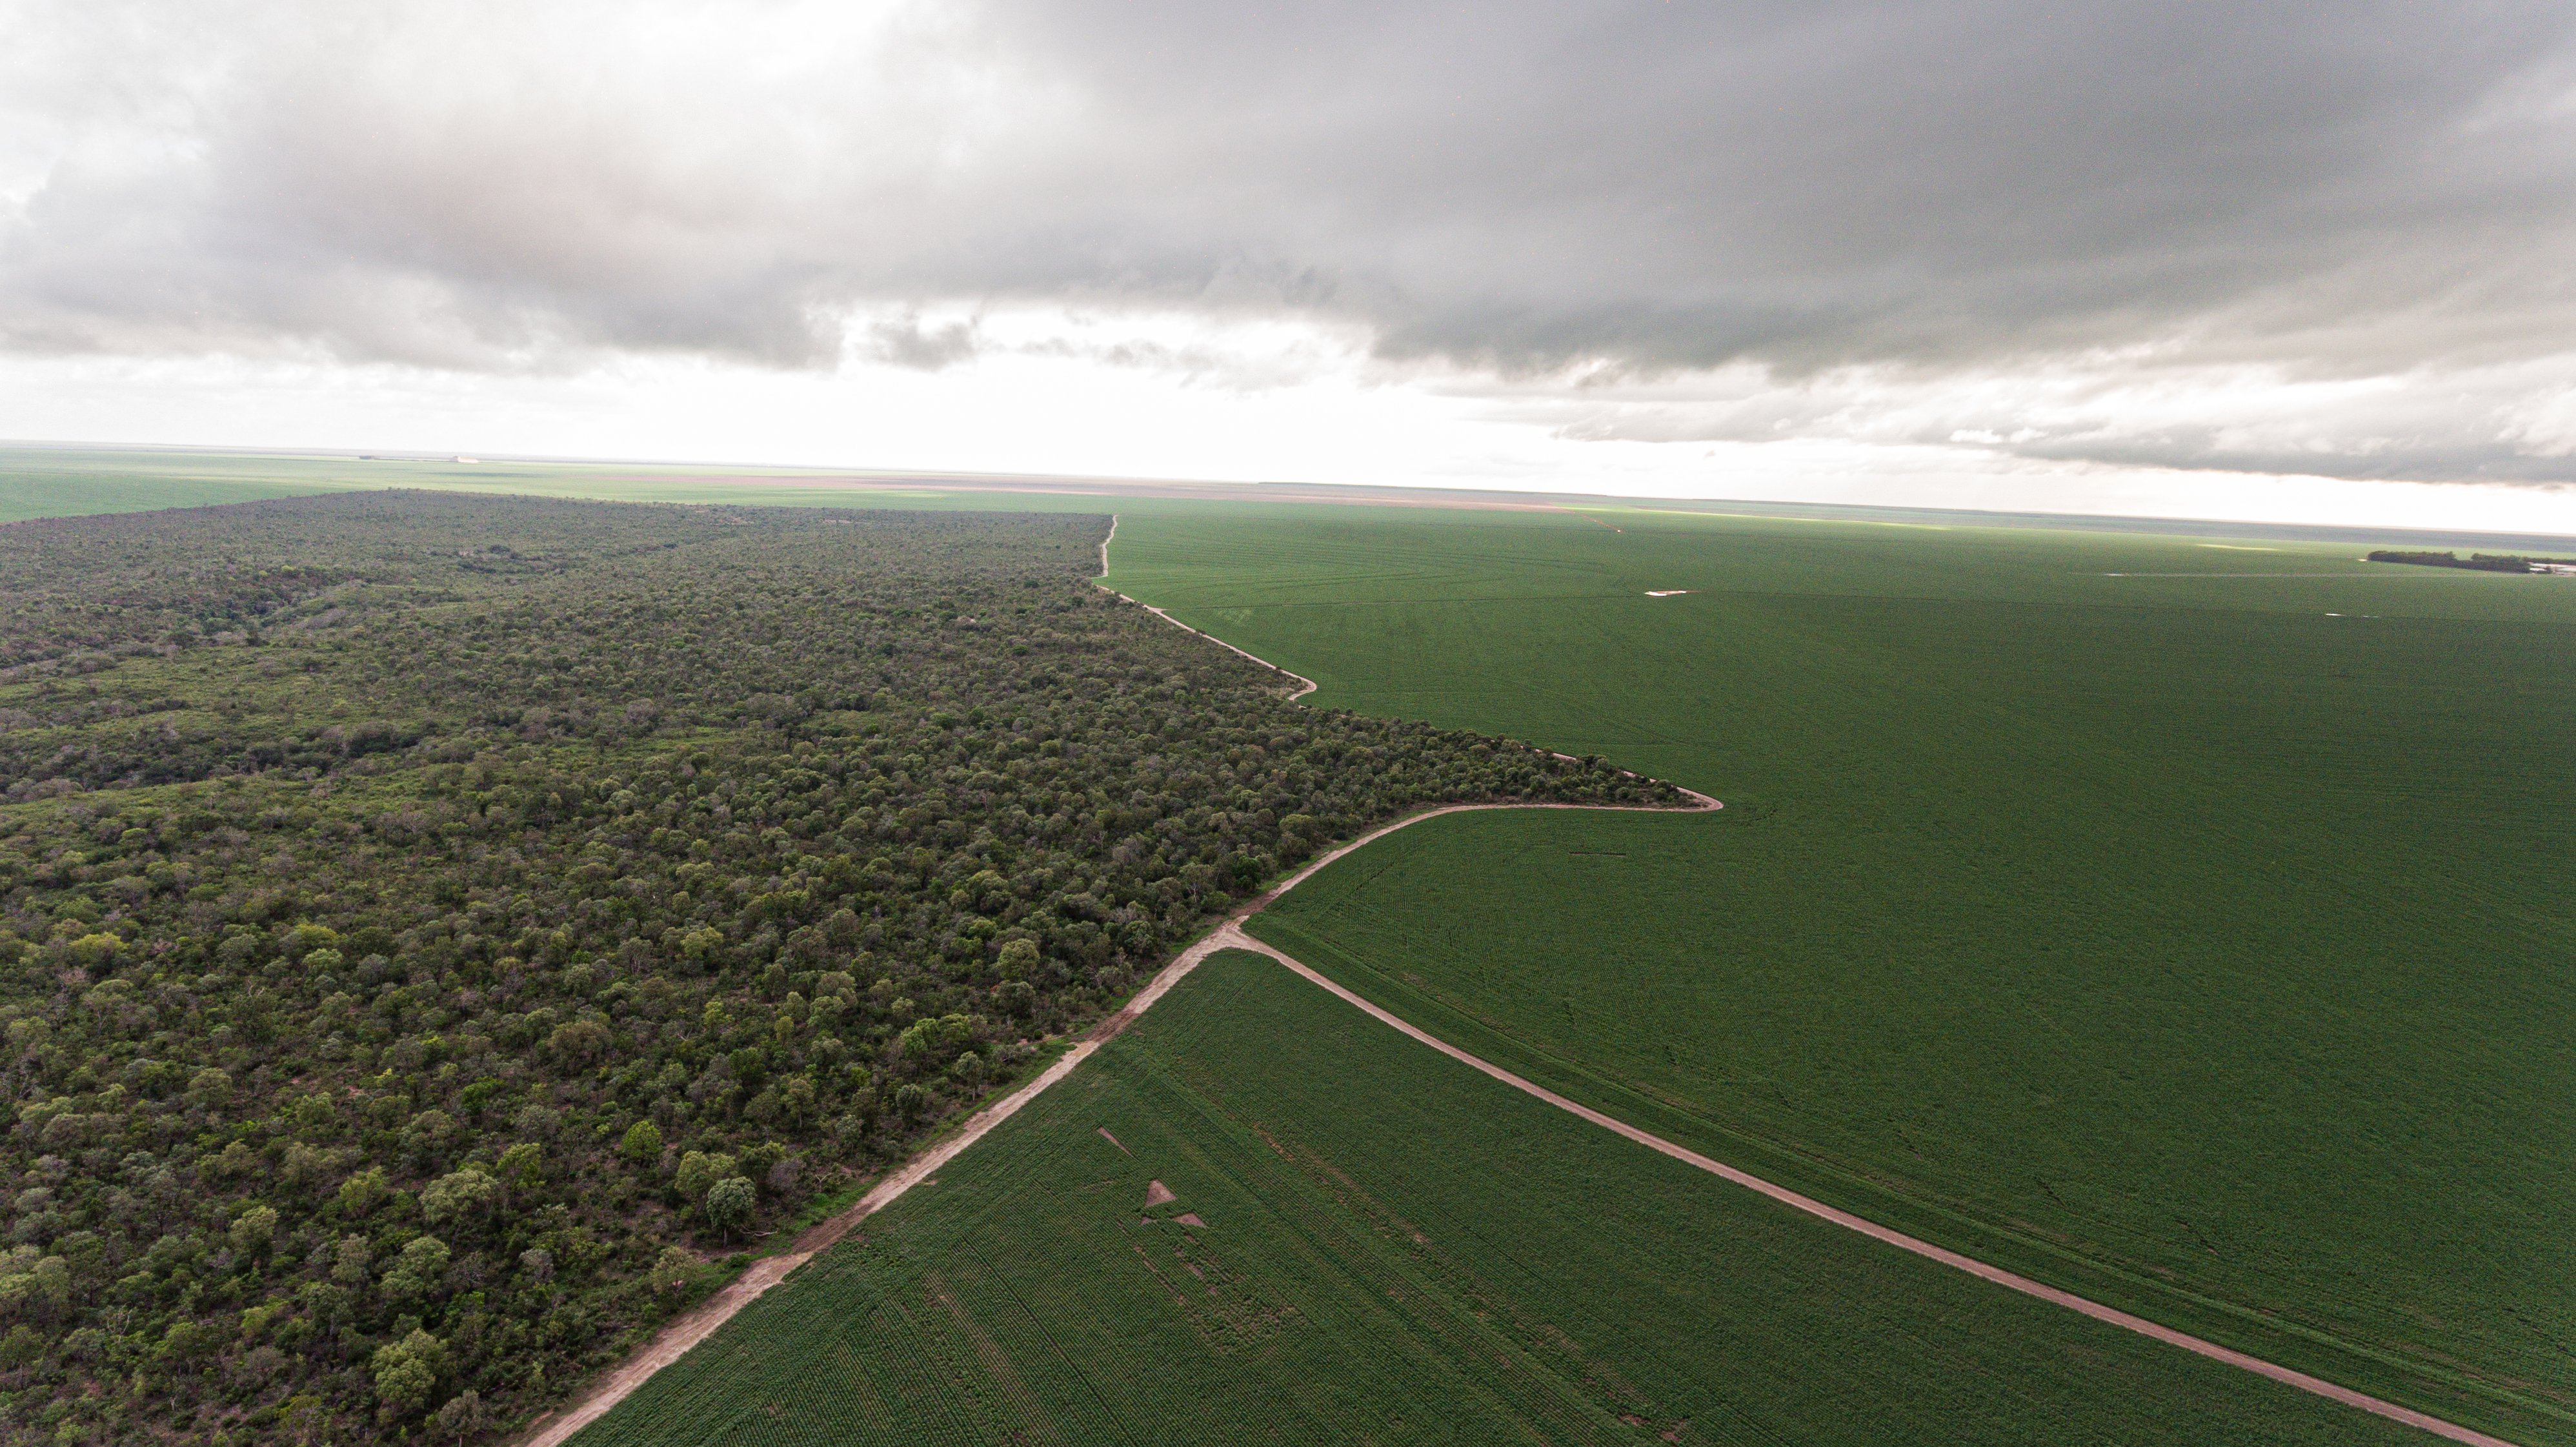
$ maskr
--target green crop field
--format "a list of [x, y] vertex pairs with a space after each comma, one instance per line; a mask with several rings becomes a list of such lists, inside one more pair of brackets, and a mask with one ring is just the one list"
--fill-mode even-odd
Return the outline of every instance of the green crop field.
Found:
[[2360, 564], [2360, 546], [1707, 518], [1605, 510], [1585, 518], [1442, 514], [1133, 520], [1119, 531], [1115, 584], [1322, 684], [1309, 703], [1431, 719], [1602, 755], [1725, 798], [1723, 816], [1470, 814], [1414, 828], [1327, 871], [1256, 922], [1255, 932], [1402, 1014], [1590, 1102], [1899, 1226], [2264, 1354], [2530, 1440], [2576, 1441], [2576, 923], [2566, 885], [2576, 874], [2576, 582]]
[[[1726, 515], [1610, 505], [1552, 512], [1311, 506], [1154, 496], [1121, 500], [1114, 585], [1322, 683], [1309, 703], [1481, 729], [1611, 760], [1725, 797], [1721, 816], [1477, 814], [1420, 825], [1327, 870], [1256, 924], [1256, 932], [1424, 1025], [1590, 1103], [1899, 1227], [2266, 1356], [2528, 1442], [2576, 1440], [2576, 1013], [2568, 787], [2576, 781], [2576, 582], [2359, 563], [2360, 545]], [[1531, 1319], [1562, 1325], [1589, 1272], [1672, 1308], [1603, 1381], [1677, 1383], [1655, 1408], [1756, 1440], [1933, 1439], [2300, 1440], [2307, 1428], [2177, 1425], [2173, 1402], [2245, 1403], [2253, 1386], [2189, 1375], [2145, 1343], [2095, 1344], [2088, 1326], [1819, 1226], [1762, 1238], [1768, 1277], [1712, 1305], [1689, 1211], [1546, 1125], [1509, 1140], [1443, 1119], [1456, 1161], [1411, 1160], [1425, 1137], [1339, 1058], [1298, 1086], [1297, 1117], [1343, 1166], [1372, 1151], [1430, 1214], [1508, 1250]], [[777, 472], [18, 451], [0, 455], [0, 519], [388, 485], [660, 500], [1101, 511], [1097, 497], [854, 486]], [[1538, 1400], [1495, 1385], [1484, 1339], [1368, 1315], [1372, 1206], [1336, 1233], [1278, 1214], [1262, 1269], [1317, 1331], [1241, 1400], [1306, 1400], [1325, 1434], [1436, 1437], [1463, 1393], [1503, 1415], [1457, 1426], [1465, 1442]], [[1188, 1050], [1122, 1044], [1075, 1080], [1202, 1161], [1223, 1122], [1289, 1118], [1231, 1106], [1293, 1072], [1209, 1023]], [[935, 1191], [812, 1276], [892, 1300], [957, 1242], [1061, 1273], [1062, 1224], [992, 1246], [993, 1219]], [[1433, 1169], [1545, 1184], [1561, 1155], [1658, 1218], [1551, 1235]], [[1031, 1124], [1003, 1133], [946, 1174], [1055, 1210], [1054, 1177], [1093, 1165]], [[1059, 1344], [1080, 1335], [1094, 1286], [1039, 1282], [1024, 1265], [1013, 1286]], [[958, 1287], [963, 1337], [896, 1313], [920, 1351], [982, 1353], [1005, 1309]], [[1155, 1377], [1197, 1336], [1093, 1338], [1098, 1372]], [[1236, 1160], [1219, 1175], [1268, 1209], [1287, 1184]], [[1230, 985], [1223, 998], [1278, 1030], [1277, 1002]], [[1864, 1305], [1837, 1317], [1790, 1281]], [[2072, 1374], [2060, 1358], [2091, 1352], [2118, 1369]], [[1138, 1435], [1175, 1435], [1125, 1403]]]
[[[1120, 1039], [1023, 1112], [578, 1437], [581, 1447], [888, 1443], [2117, 1442], [2354, 1444], [2419, 1440], [2406, 1430], [1981, 1284], [1787, 1211], [1516, 1093], [1395, 1034], [1265, 960], [1219, 954]], [[1155, 1180], [1176, 1198], [1146, 1206]]]
[[[246, 477], [208, 468], [139, 470], [108, 461], [105, 454], [76, 454], [0, 447], [0, 523], [47, 517], [74, 516], [225, 504], [338, 490], [339, 485], [320, 478]], [[94, 456], [107, 465], [83, 466], [83, 459]]]

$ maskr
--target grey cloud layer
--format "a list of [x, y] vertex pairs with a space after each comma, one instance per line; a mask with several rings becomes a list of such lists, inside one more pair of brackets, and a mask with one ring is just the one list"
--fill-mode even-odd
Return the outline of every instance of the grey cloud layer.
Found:
[[2367, 473], [2558, 476], [2566, 451], [2509, 416], [2567, 378], [2526, 364], [2576, 351], [2566, 257], [2576, 253], [2576, 13], [2558, 0], [2455, 5], [1957, 4], [1243, 5], [1012, 3], [906, 13], [862, 29], [798, 4], [505, 7], [58, 6], [21, 1], [1, 11], [24, 37], [0, 128], [0, 340], [23, 351], [303, 350], [458, 367], [560, 366], [606, 350], [702, 352], [787, 366], [830, 365], [845, 349], [934, 368], [972, 354], [972, 326], [922, 327], [916, 307], [956, 300], [1298, 313], [1365, 328], [1381, 357], [1528, 375], [1594, 363], [1637, 377], [1752, 362], [1789, 385], [1854, 365], [1893, 369], [1914, 383], [2153, 346], [2160, 365], [2267, 366], [2286, 379], [2475, 370], [2523, 389], [2364, 447], [2343, 420], [2258, 458], [2224, 427], [2106, 425], [2012, 446], [2207, 464], [2230, 460]]

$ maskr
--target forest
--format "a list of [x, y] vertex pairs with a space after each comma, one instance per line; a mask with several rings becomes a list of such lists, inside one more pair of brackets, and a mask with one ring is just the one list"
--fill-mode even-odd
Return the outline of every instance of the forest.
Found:
[[482, 1441], [514, 1429], [741, 1267], [1093, 1022], [1231, 905], [1332, 842], [1423, 805], [1453, 800], [1678, 803], [1666, 786], [1500, 738], [1290, 704], [1279, 677], [1093, 586], [1108, 517], [742, 509], [380, 492], [0, 526], [0, 1217], [0, 1437], [20, 1442]]
[[2382, 549], [2367, 553], [2365, 561], [2513, 573], [2529, 573], [2576, 568], [2576, 559], [2499, 554], [2474, 553], [2467, 559], [2460, 558], [2452, 551], [2415, 551]]

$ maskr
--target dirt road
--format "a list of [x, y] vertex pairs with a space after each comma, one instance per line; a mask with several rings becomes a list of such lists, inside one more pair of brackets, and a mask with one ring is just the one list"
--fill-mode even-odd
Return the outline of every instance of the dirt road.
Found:
[[[1448, 814], [1494, 809], [1558, 808], [1690, 813], [1724, 808], [1720, 800], [1683, 788], [1693, 803], [1681, 806], [1611, 806], [1552, 804], [1464, 804], [1432, 808], [1387, 824], [1325, 854], [1233, 912], [1217, 928], [1182, 952], [1119, 1011], [1100, 1022], [1047, 1069], [884, 1178], [851, 1208], [803, 1233], [793, 1251], [756, 1262], [740, 1279], [665, 1328], [633, 1357], [596, 1383], [568, 1410], [537, 1419], [522, 1447], [559, 1447], [855, 1226], [933, 1174], [1124, 1030], [1212, 953], [1231, 948], [1262, 954], [1394, 1029], [1511, 1087], [1647, 1147], [1810, 1215], [1997, 1285], [2307, 1392], [2474, 1447], [2517, 1447], [2507, 1441], [2209, 1342], [1895, 1231], [1689, 1149], [1565, 1098], [1428, 1033], [1242, 931], [1242, 923], [1324, 867], [1395, 830]], [[1171, 623], [1297, 681], [1300, 698], [1316, 684], [1176, 620], [1156, 607], [1138, 604]]]
[[1179, 621], [1159, 607], [1143, 604], [1125, 594], [1102, 587], [1120, 599], [1139, 607], [1172, 625], [1235, 653], [1294, 682], [1298, 685], [1287, 697], [1292, 702], [1314, 691], [1317, 686], [1314, 682], [1260, 658], [1242, 649]]
[[1718, 800], [1684, 789], [1696, 803], [1685, 806], [1602, 806], [1551, 804], [1473, 804], [1432, 808], [1381, 827], [1316, 859], [1272, 889], [1241, 906], [1214, 930], [1183, 951], [1117, 1012], [1103, 1019], [1051, 1065], [1009, 1095], [976, 1113], [952, 1134], [923, 1150], [873, 1187], [853, 1206], [801, 1234], [791, 1251], [756, 1261], [738, 1280], [667, 1325], [629, 1359], [595, 1382], [569, 1407], [539, 1418], [522, 1440], [522, 1447], [558, 1447], [619, 1403], [660, 1370], [679, 1359], [743, 1309], [863, 1221], [924, 1180], [1068, 1074], [1153, 1005], [1209, 955], [1226, 948], [1249, 948], [1285, 961], [1286, 957], [1242, 934], [1239, 923], [1333, 861], [1393, 831], [1432, 817], [1464, 811], [1510, 808], [1644, 808], [1657, 812], [1686, 812], [1722, 808]]
[[1236, 948], [1262, 954], [1396, 1030], [1503, 1083], [1619, 1135], [1805, 1213], [2000, 1286], [2302, 1390], [2474, 1447], [2514, 1447], [2501, 1439], [2212, 1343], [1979, 1261], [1862, 1218], [1693, 1151], [1559, 1095], [1434, 1036], [1370, 1002], [1281, 951], [1242, 932], [1231, 918], [1210, 941], [1219, 948]]
[[[1473, 809], [1622, 807], [1614, 806], [1481, 804], [1438, 807], [1392, 822], [1324, 855], [1236, 911], [1214, 931], [1182, 952], [1116, 1013], [1101, 1021], [1044, 1071], [1007, 1096], [973, 1115], [954, 1133], [925, 1149], [878, 1183], [853, 1206], [801, 1234], [791, 1251], [759, 1260], [715, 1296], [671, 1322], [626, 1361], [591, 1384], [571, 1406], [537, 1418], [521, 1441], [521, 1447], [559, 1447], [824, 1249], [933, 1173], [1066, 1075], [1149, 1008], [1209, 955], [1243, 937], [1235, 926], [1328, 863], [1394, 830], [1439, 815]], [[1173, 624], [1299, 683], [1291, 699], [1312, 691], [1316, 684], [1189, 626], [1148, 605], [1137, 604]], [[1721, 809], [1718, 800], [1684, 789], [1695, 802], [1689, 809]], [[1109, 540], [1116, 535], [1115, 515], [1101, 546], [1102, 571], [1107, 572]]]

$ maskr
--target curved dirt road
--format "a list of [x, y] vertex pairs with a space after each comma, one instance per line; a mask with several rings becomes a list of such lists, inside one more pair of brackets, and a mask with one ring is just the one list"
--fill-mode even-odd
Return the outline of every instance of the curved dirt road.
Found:
[[[1606, 807], [1616, 806], [1462, 805], [1429, 810], [1376, 830], [1314, 862], [1230, 917], [1185, 957], [1190, 966], [1218, 948], [1242, 949], [1268, 957], [1389, 1026], [1512, 1087], [1645, 1146], [1810, 1215], [1992, 1283], [2307, 1392], [2474, 1447], [2516, 1447], [2508, 1441], [2272, 1363], [2041, 1283], [1870, 1221], [1691, 1150], [1557, 1094], [1432, 1035], [1331, 980], [1282, 951], [1245, 933], [1239, 926], [1254, 913], [1327, 864], [1389, 832], [1437, 815], [1481, 808]], [[1717, 800], [1684, 788], [1700, 809], [1723, 808]], [[1139, 605], [1186, 629], [1160, 610]]]
[[[1067, 1074], [1144, 1012], [1209, 955], [1223, 948], [1245, 947], [1276, 956], [1267, 946], [1249, 945], [1237, 925], [1321, 868], [1396, 829], [1447, 813], [1499, 808], [1606, 808], [1688, 812], [1723, 808], [1717, 799], [1682, 788], [1695, 803], [1682, 806], [1605, 806], [1558, 804], [1466, 804], [1432, 808], [1389, 823], [1323, 855], [1228, 916], [1216, 929], [1189, 946], [1120, 1009], [1094, 1026], [1061, 1057], [1009, 1095], [977, 1112], [952, 1134], [921, 1151], [876, 1184], [855, 1205], [802, 1233], [789, 1252], [760, 1259], [714, 1296], [669, 1323], [625, 1361], [597, 1380], [571, 1406], [537, 1418], [521, 1441], [521, 1447], [560, 1447], [802, 1265], [948, 1162]], [[1172, 624], [1298, 682], [1292, 700], [1314, 690], [1312, 682], [1171, 618], [1159, 608], [1137, 604]], [[1107, 542], [1104, 538], [1101, 557], [1106, 572]]]
[[[1095, 580], [1095, 585], [1123, 601], [1142, 608], [1162, 620], [1221, 647], [1295, 682], [1299, 685], [1288, 697], [1291, 702], [1317, 689], [1315, 683], [1234, 645], [1181, 622], [1159, 607], [1142, 603]], [[1109, 543], [1114, 539], [1119, 519], [1113, 514], [1111, 528], [1100, 546], [1100, 577], [1105, 578], [1109, 571]]]
[[1696, 803], [1678, 806], [1540, 804], [1465, 804], [1431, 808], [1389, 823], [1325, 854], [1244, 905], [1176, 957], [1118, 1011], [1100, 1021], [1046, 1069], [1007, 1096], [971, 1116], [956, 1132], [929, 1146], [878, 1182], [853, 1206], [801, 1234], [790, 1252], [760, 1259], [716, 1295], [666, 1325], [632, 1356], [594, 1383], [572, 1405], [533, 1423], [521, 1447], [559, 1447], [824, 1249], [972, 1145], [1120, 1033], [1212, 953], [1229, 948], [1247, 949], [1276, 958], [1321, 983], [1322, 977], [1242, 933], [1240, 923], [1325, 866], [1392, 831], [1445, 814], [1492, 809], [1601, 809], [1655, 812], [1700, 812], [1724, 807], [1712, 797], [1683, 789]]
[[1316, 683], [1180, 621], [1158, 607], [1146, 604], [1102, 585], [1097, 585], [1121, 600], [1139, 607], [1172, 625], [1217, 645], [1297, 683], [1298, 687], [1286, 696], [1291, 702], [1300, 699], [1317, 689]]
[[[539, 1417], [521, 1447], [559, 1447], [810, 1259], [970, 1146], [1122, 1031], [1214, 952], [1237, 948], [1265, 956], [1404, 1034], [1520, 1091], [1647, 1147], [1812, 1216], [2003, 1287], [2312, 1394], [2473, 1447], [2518, 1447], [2511, 1442], [2251, 1356], [1982, 1262], [1857, 1216], [1694, 1151], [1552, 1092], [1420, 1029], [1242, 930], [1242, 923], [1321, 869], [1398, 829], [1447, 814], [1496, 809], [1558, 808], [1656, 812], [1700, 812], [1724, 808], [1716, 798], [1674, 785], [1694, 802], [1686, 805], [1460, 804], [1427, 809], [1379, 827], [1323, 855], [1234, 911], [1212, 931], [1188, 947], [1117, 1012], [1098, 1023], [1047, 1069], [884, 1178], [854, 1206], [801, 1235], [792, 1252], [761, 1260], [717, 1295], [670, 1324], [560, 1416]], [[1137, 603], [1158, 617], [1300, 683], [1292, 699], [1313, 691], [1316, 684], [1170, 617], [1159, 608]], [[1103, 575], [1107, 572], [1107, 538], [1101, 545]]]
[[1993, 1266], [1873, 1222], [1708, 1157], [1557, 1094], [1436, 1037], [1362, 997], [1274, 947], [1239, 930], [1240, 916], [1228, 919], [1207, 944], [1262, 954], [1390, 1027], [1505, 1084], [1656, 1151], [1813, 1216], [1992, 1283], [2325, 1398], [2476, 1447], [2515, 1447], [2510, 1442], [2213, 1343]]

